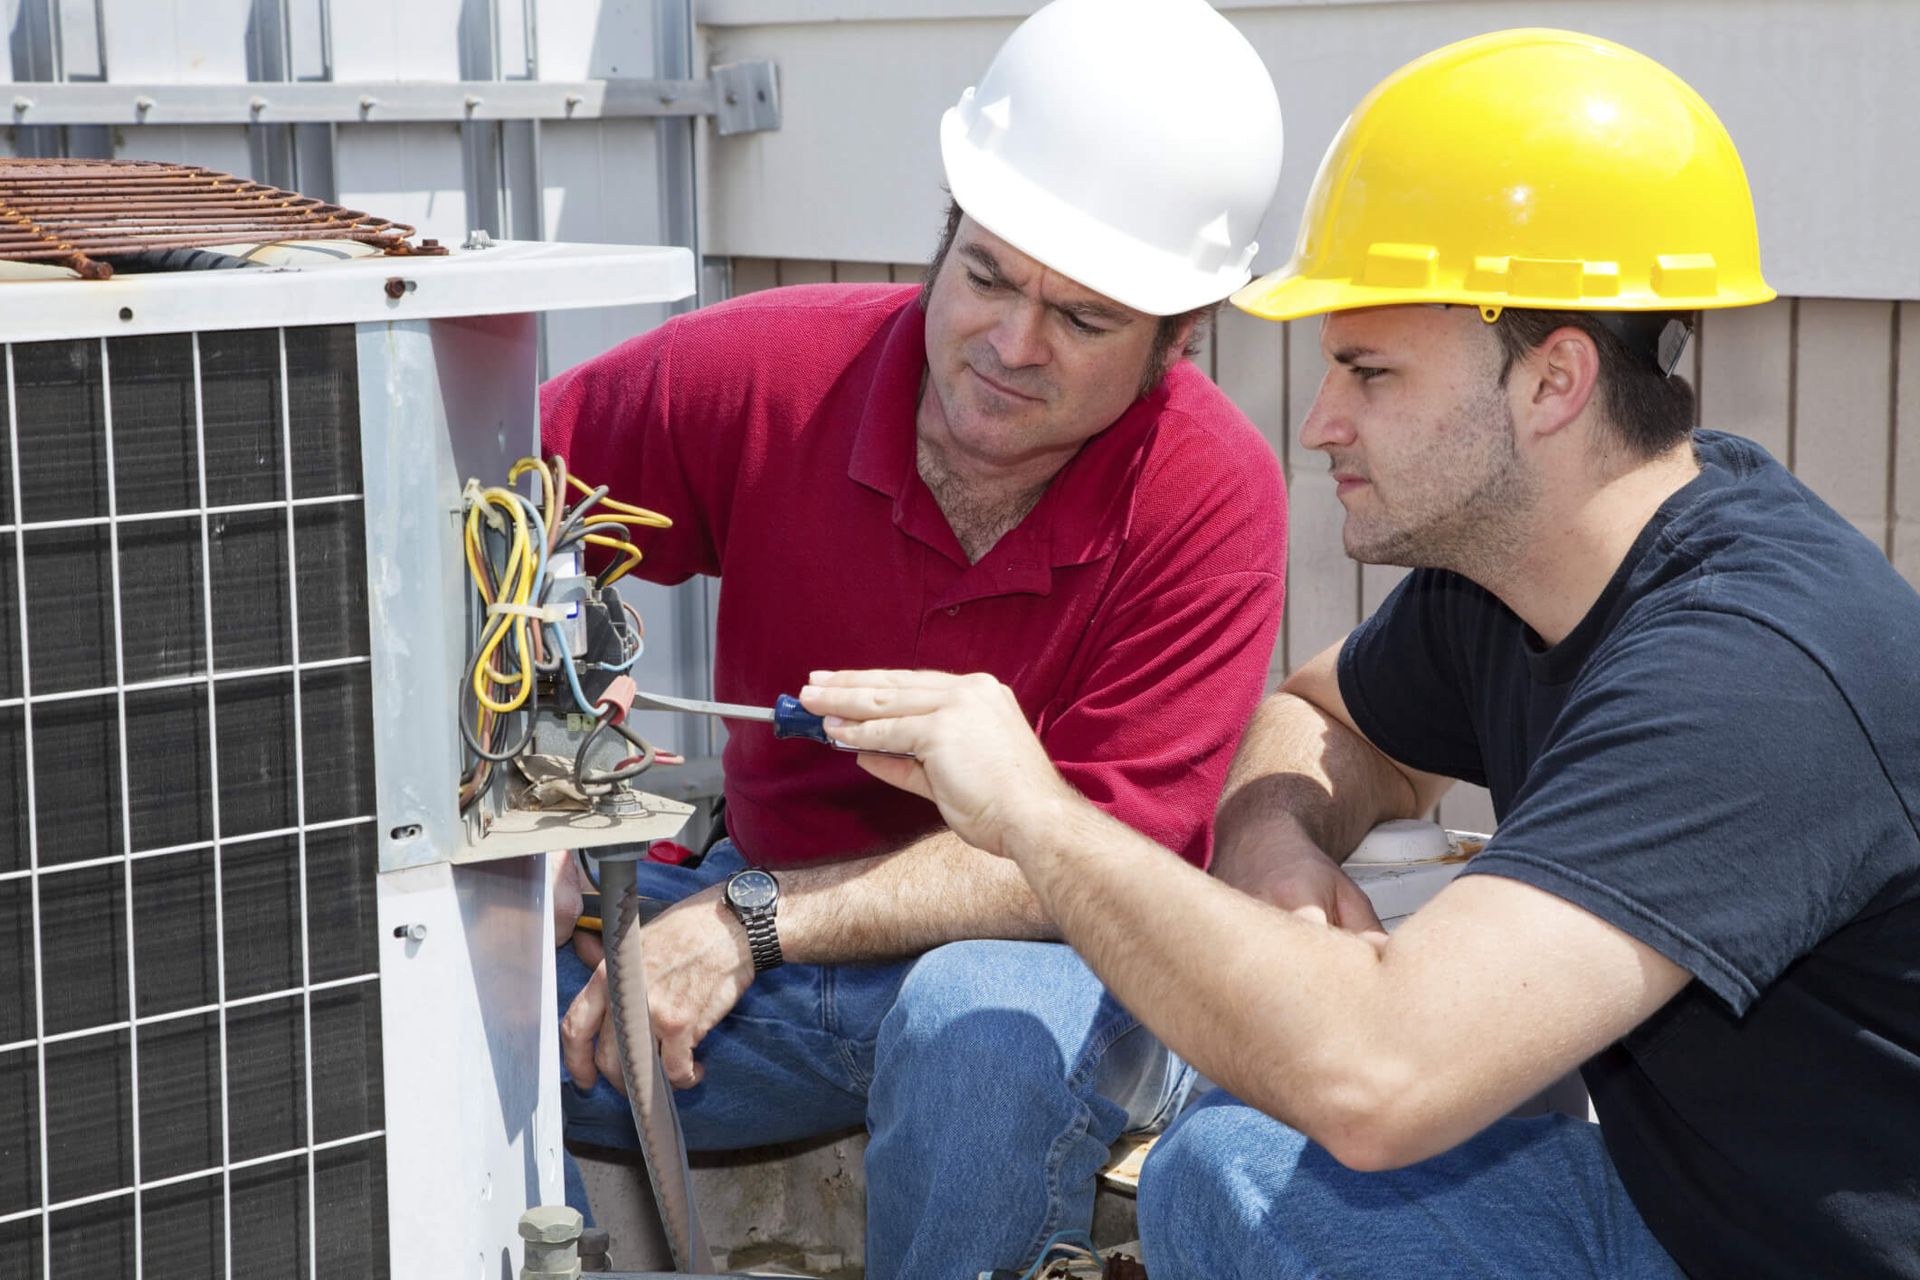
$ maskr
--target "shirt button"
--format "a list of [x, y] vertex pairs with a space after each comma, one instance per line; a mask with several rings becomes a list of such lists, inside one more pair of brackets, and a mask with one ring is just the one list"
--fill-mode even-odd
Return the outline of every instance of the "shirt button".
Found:
[[960, 605], [955, 605], [947, 608], [946, 612], [949, 617], [956, 616], [960, 611]]

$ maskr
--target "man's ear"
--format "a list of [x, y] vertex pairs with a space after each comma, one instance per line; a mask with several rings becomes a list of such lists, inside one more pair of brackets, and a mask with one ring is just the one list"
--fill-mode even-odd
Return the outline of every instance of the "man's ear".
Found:
[[1525, 418], [1524, 428], [1539, 437], [1554, 434], [1581, 417], [1598, 390], [1600, 357], [1593, 337], [1576, 326], [1566, 326], [1554, 331], [1526, 357], [1516, 361], [1508, 382], [1516, 389], [1516, 412]]

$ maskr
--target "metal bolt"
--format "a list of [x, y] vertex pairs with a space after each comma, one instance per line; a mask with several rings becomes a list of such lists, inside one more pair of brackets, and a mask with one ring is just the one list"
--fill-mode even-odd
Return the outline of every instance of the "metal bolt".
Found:
[[428, 929], [424, 923], [415, 922], [410, 924], [396, 926], [394, 930], [394, 936], [408, 941], [419, 942], [423, 941], [427, 935]]
[[577, 1247], [584, 1221], [578, 1211], [562, 1205], [547, 1205], [528, 1210], [519, 1218], [518, 1231], [525, 1244], [521, 1280], [576, 1280], [582, 1273]]
[[34, 105], [33, 99], [25, 96], [15, 96], [12, 101], [14, 113], [24, 113], [32, 109]]
[[738, 94], [732, 91], [728, 91], [725, 96], [725, 103], [730, 106], [738, 105]]
[[145, 95], [136, 96], [134, 105], [137, 113], [144, 115], [152, 109], [156, 104], [152, 97]]
[[391, 277], [385, 281], [384, 290], [387, 297], [394, 300], [400, 300], [408, 290], [408, 282], [401, 277]]
[[584, 103], [584, 96], [578, 93], [567, 93], [564, 100], [568, 115]]
[[373, 95], [368, 94], [359, 96], [358, 103], [363, 114], [369, 112], [379, 104], [379, 99]]
[[257, 116], [265, 110], [269, 104], [267, 99], [256, 94], [249, 99], [249, 107], [250, 113]]
[[464, 105], [467, 112], [472, 113], [484, 102], [481, 96], [473, 94], [469, 94], [464, 97]]

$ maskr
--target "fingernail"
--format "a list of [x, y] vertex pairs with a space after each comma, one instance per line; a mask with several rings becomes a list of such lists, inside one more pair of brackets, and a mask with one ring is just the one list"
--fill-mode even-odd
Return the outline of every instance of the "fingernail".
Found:
[[849, 722], [840, 716], [830, 715], [823, 718], [823, 724], [829, 728], [841, 728]]
[[809, 673], [809, 679], [811, 682], [820, 683], [832, 678], [836, 673], [831, 670], [816, 670]]
[[799, 697], [803, 701], [809, 697], [817, 695], [820, 689], [814, 684], [810, 683], [803, 686], [800, 691]]

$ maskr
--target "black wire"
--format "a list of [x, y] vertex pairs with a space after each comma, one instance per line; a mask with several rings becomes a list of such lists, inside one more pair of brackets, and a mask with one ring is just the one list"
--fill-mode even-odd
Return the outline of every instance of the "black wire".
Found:
[[493, 713], [502, 721], [518, 716], [525, 716], [525, 725], [521, 740], [510, 749], [497, 753], [487, 751], [476, 740], [473, 726], [467, 714], [469, 702], [477, 710], [479, 705], [472, 689], [471, 672], [462, 681], [457, 716], [462, 737], [469, 751], [480, 759], [498, 763], [512, 760], [528, 749], [534, 738], [534, 721], [538, 708], [538, 686], [536, 682], [529, 694], [528, 701], [520, 708], [511, 712]]
[[[574, 784], [585, 794], [608, 794], [613, 788], [613, 784], [638, 776], [653, 766], [657, 750], [623, 723], [616, 723], [614, 708], [607, 707], [576, 753], [573, 771]], [[639, 751], [639, 758], [631, 764], [606, 772], [593, 771], [591, 777], [586, 767], [587, 758], [600, 735], [611, 728]]]

